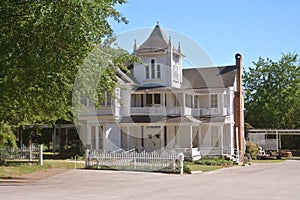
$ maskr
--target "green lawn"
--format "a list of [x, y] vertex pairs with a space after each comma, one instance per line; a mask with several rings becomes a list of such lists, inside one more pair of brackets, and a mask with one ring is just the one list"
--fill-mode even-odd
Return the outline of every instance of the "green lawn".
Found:
[[279, 159], [273, 160], [269, 159], [271, 160], [252, 160], [253, 163], [274, 163], [283, 162], [287, 159]]
[[[0, 166], [0, 179], [7, 178], [13, 178], [22, 175], [28, 174], [37, 171], [45, 170], [53, 168], [70, 169], [74, 169], [75, 167], [75, 163], [68, 160], [44, 160], [44, 165], [40, 166], [36, 164], [29, 165], [27, 164], [12, 164], [8, 166]], [[84, 163], [76, 163], [76, 168], [84, 168]]]
[[188, 164], [188, 166], [191, 170], [192, 171], [201, 171], [206, 172], [215, 170], [223, 168], [225, 168], [225, 166], [218, 166], [206, 165], [192, 164]]

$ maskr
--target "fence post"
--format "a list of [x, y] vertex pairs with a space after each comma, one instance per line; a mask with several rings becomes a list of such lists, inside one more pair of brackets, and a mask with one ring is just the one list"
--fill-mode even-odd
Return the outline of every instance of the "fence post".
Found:
[[40, 144], [39, 147], [39, 165], [42, 166], [43, 166], [43, 144]]
[[88, 168], [89, 166], [89, 149], [86, 149], [85, 152], [85, 168]]
[[180, 174], [183, 175], [183, 168], [184, 154], [183, 153], [179, 153], [180, 169]]
[[28, 148], [29, 150], [29, 161], [31, 164], [32, 160], [32, 144], [30, 144]]

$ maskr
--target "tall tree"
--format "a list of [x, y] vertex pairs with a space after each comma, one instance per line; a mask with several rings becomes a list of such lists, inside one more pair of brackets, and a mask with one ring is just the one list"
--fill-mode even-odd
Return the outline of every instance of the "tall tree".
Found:
[[255, 67], [251, 68], [246, 72], [244, 74], [244, 87], [246, 91], [245, 98], [245, 120], [256, 128], [300, 128], [300, 63], [298, 59], [298, 55], [294, 53], [289, 53], [287, 54], [283, 54], [281, 59], [277, 62], [267, 58], [268, 59], [259, 58], [258, 62], [254, 62]]
[[125, 3], [125, 0], [49, 0], [42, 1], [36, 0], [2, 0], [0, 4], [0, 87], [1, 94], [0, 103], [0, 119], [14, 125], [18, 125], [36, 123], [53, 123], [58, 119], [70, 119], [72, 89], [78, 68], [88, 54], [94, 47], [102, 42], [104, 37], [109, 37], [113, 32], [107, 20], [108, 18], [112, 18], [118, 22], [128, 22], [113, 6]]

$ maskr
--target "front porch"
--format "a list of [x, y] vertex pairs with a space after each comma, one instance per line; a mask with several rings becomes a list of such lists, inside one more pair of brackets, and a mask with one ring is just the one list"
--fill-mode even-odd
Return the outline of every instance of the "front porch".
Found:
[[173, 117], [170, 119], [166, 118], [159, 120], [153, 120], [148, 123], [139, 123], [143, 120], [139, 116], [139, 121], [134, 123], [134, 118], [130, 118], [133, 120], [129, 123], [122, 123], [123, 122], [129, 122], [125, 120], [121, 121], [121, 130], [120, 148], [124, 150], [130, 150], [134, 149], [138, 152], [170, 151], [174, 150], [179, 153], [182, 152], [188, 160], [192, 160], [201, 159], [201, 157], [218, 156], [232, 156], [235, 154], [233, 142], [233, 125], [224, 123], [224, 121], [220, 123], [202, 123], [194, 118], [182, 117]]

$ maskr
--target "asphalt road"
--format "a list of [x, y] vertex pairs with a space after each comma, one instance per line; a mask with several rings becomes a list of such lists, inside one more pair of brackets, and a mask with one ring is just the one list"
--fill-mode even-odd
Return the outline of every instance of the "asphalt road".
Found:
[[261, 164], [256, 164], [244, 167], [240, 166], [229, 168], [219, 170], [202, 174], [184, 175], [132, 172], [110, 171], [86, 170], [73, 170], [33, 183], [29, 183], [15, 186], [9, 185], [4, 185], [0, 186], [0, 200], [10, 199], [31, 200], [86, 199], [90, 200], [111, 199], [122, 200], [149, 199], [162, 200], [175, 199], [236, 199], [240, 200], [245, 199], [262, 199], [266, 200], [271, 199], [289, 200], [290, 199], [300, 199], [300, 160], [289, 160], [281, 163]]

